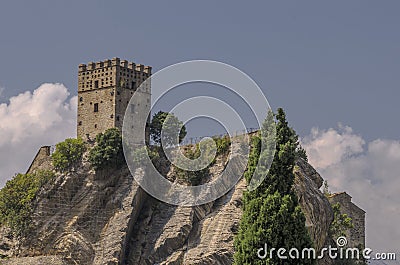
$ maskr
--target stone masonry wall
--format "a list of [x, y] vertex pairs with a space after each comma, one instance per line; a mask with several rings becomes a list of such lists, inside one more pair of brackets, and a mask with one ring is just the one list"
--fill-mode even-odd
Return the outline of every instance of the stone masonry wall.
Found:
[[[79, 65], [78, 80], [78, 104], [77, 135], [85, 140], [89, 139], [93, 140], [97, 134], [103, 132], [107, 129], [113, 127], [122, 128], [124, 114], [130, 99], [139, 85], [151, 75], [151, 67], [133, 63], [117, 58], [111, 60], [107, 60], [95, 63], [91, 62], [86, 65], [84, 64]], [[148, 92], [150, 96], [150, 90]]]
[[341, 213], [347, 214], [351, 219], [352, 217], [352, 222], [354, 227], [346, 232], [346, 237], [348, 241], [348, 245], [346, 246], [353, 247], [357, 247], [361, 246], [363, 249], [365, 246], [365, 211], [360, 208], [351, 201], [352, 197], [345, 192], [340, 193], [332, 194], [329, 199], [332, 204], [339, 203], [341, 207]]
[[52, 169], [52, 164], [50, 155], [51, 147], [52, 146], [42, 146], [39, 150], [32, 162], [26, 173], [28, 174], [33, 173], [37, 170], [40, 169], [48, 170]]

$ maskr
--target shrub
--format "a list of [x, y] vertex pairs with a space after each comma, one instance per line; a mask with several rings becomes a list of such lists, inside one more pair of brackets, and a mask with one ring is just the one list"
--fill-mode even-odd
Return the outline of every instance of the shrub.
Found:
[[[216, 157], [217, 156], [229, 153], [231, 143], [230, 139], [227, 135], [223, 137], [213, 137], [213, 142], [214, 140], [216, 146], [216, 150], [212, 147], [212, 140], [201, 143], [202, 147], [200, 149], [200, 144], [195, 144], [192, 149], [191, 147], [185, 149], [185, 156], [190, 159], [195, 163], [194, 159], [198, 159], [202, 154], [204, 161], [212, 161], [207, 167], [200, 170], [193, 171], [189, 171], [181, 169], [176, 166], [177, 177], [180, 179], [193, 186], [196, 186], [201, 184], [203, 180], [207, 178], [210, 175], [209, 168], [216, 163]], [[217, 152], [215, 158], [213, 155], [215, 151]], [[192, 169], [197, 167], [194, 163]], [[201, 154], [201, 149], [205, 153]]]
[[90, 151], [89, 156], [89, 160], [92, 165], [96, 170], [100, 170], [108, 168], [115, 168], [125, 163], [122, 144], [122, 139], [121, 132], [116, 128], [111, 128], [102, 133], [98, 134], [96, 137], [96, 141], [97, 145]]
[[[185, 170], [178, 167], [176, 167], [177, 177], [178, 178], [193, 186], [196, 186], [201, 184], [202, 180], [204, 180], [208, 175], [209, 177], [209, 165], [208, 167], [195, 171]], [[200, 151], [199, 144], [195, 144], [194, 150], [190, 147], [185, 150], [185, 156], [190, 159], [192, 160], [196, 159], [200, 157]]]
[[308, 157], [305, 149], [299, 144], [296, 150], [296, 158], [300, 158], [306, 161], [307, 163], [308, 161]]
[[54, 173], [50, 171], [38, 171], [32, 174], [17, 174], [10, 180], [6, 184], [0, 191], [0, 224], [6, 225], [10, 227], [14, 235], [21, 236], [29, 229], [31, 224], [32, 204], [42, 186], [54, 177]]
[[247, 169], [244, 174], [244, 176], [248, 184], [250, 182], [252, 178], [258, 163], [261, 150], [261, 138], [257, 135], [250, 137], [250, 148], [248, 164]]
[[351, 216], [350, 218], [347, 214], [341, 212], [341, 207], [339, 203], [332, 204], [332, 208], [334, 213], [334, 219], [331, 224], [330, 227], [330, 231], [329, 231], [332, 237], [337, 238], [341, 236], [346, 236], [346, 231], [349, 229], [353, 228], [353, 224]]
[[[331, 205], [334, 215], [334, 219], [331, 224], [330, 226], [329, 233], [331, 237], [331, 238], [336, 239], [341, 236], [346, 236], [346, 231], [354, 227], [353, 224], [352, 218], [350, 217], [346, 214], [341, 212], [341, 206], [339, 202], [332, 204]], [[329, 199], [329, 198], [332, 194], [330, 190], [329, 189], [329, 185], [326, 179], [323, 183], [323, 192], [325, 196]]]
[[81, 159], [83, 154], [86, 149], [84, 141], [80, 138], [74, 139], [69, 138], [64, 141], [57, 144], [55, 152], [52, 155], [52, 161], [54, 166], [56, 170], [62, 171], [67, 171], [70, 167]]
[[133, 151], [132, 158], [132, 162], [133, 162], [135, 166], [140, 167], [144, 166], [146, 164], [142, 164], [146, 161], [147, 157], [149, 157], [153, 164], [159, 162], [160, 158], [159, 150], [158, 150], [155, 145], [154, 147], [145, 146], [145, 147], [138, 148]]
[[179, 144], [183, 140], [187, 133], [186, 128], [183, 123], [183, 122], [178, 119], [174, 114], [166, 112], [160, 111], [154, 115], [150, 124], [150, 135], [153, 141], [157, 144], [161, 145], [162, 137], [166, 144], [167, 145], [171, 145], [174, 141], [173, 137], [174, 137], [176, 132], [179, 130]]
[[217, 149], [217, 155], [225, 154], [229, 152], [229, 150], [231, 143], [229, 136], [225, 136], [223, 137], [214, 137], [213, 140], [215, 141]]

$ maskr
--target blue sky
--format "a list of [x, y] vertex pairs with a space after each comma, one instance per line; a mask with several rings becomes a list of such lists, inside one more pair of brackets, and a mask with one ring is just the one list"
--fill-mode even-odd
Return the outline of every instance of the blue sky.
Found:
[[[0, 7], [0, 136], [0, 185], [17, 171], [24, 172], [39, 146], [54, 143], [75, 134], [77, 71], [77, 64], [117, 57], [153, 66], [154, 72], [172, 64], [192, 59], [210, 59], [230, 64], [242, 70], [255, 80], [264, 92], [273, 108], [284, 107], [291, 124], [303, 139], [303, 143], [310, 155], [310, 160], [336, 190], [347, 190], [361, 207], [367, 211], [367, 243], [378, 250], [398, 250], [400, 233], [395, 224], [400, 222], [400, 199], [398, 195], [400, 164], [400, 147], [398, 115], [400, 111], [400, 29], [400, 1], [259, 1], [255, 2], [235, 1], [37, 1], [1, 1]], [[199, 88], [189, 86], [185, 91], [194, 91]]]
[[0, 85], [5, 88], [1, 101], [26, 90], [32, 90], [44, 82], [61, 82], [75, 95], [78, 64], [117, 56], [153, 66], [155, 70], [177, 62], [193, 59], [212, 59], [232, 64], [250, 75], [266, 93], [273, 108], [284, 107], [288, 112], [290, 121], [301, 135], [307, 134], [312, 126], [328, 127], [340, 122], [350, 125], [368, 139], [379, 137], [393, 138], [398, 136], [400, 124], [396, 122], [399, 111], [400, 56], [399, 1], [338, 1], [332, 2], [310, 1], [270, 1], [246, 3], [242, 1], [168, 1], [155, 3], [146, 1], [120, 1], [116, 3], [108, 1], [3, 1], [0, 5]]

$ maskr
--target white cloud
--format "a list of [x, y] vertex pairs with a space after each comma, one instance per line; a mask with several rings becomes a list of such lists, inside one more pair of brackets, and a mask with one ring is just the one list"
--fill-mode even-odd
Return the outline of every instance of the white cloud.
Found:
[[354, 133], [350, 127], [340, 126], [337, 130], [332, 128], [327, 130], [312, 129], [311, 134], [302, 140], [302, 144], [308, 153], [310, 163], [318, 169], [323, 177], [327, 179], [333, 191], [346, 191], [353, 197], [353, 201], [366, 211], [367, 237], [367, 246], [377, 251], [399, 251], [400, 241], [400, 231], [398, 227], [400, 220], [400, 179], [400, 141], [379, 139], [366, 143], [362, 137]]
[[20, 172], [24, 173], [34, 157], [40, 146], [47, 145], [52, 145], [67, 138], [76, 136], [76, 115], [77, 97], [69, 98], [69, 93], [66, 87], [61, 84], [55, 84], [45, 83], [32, 92], [27, 91], [9, 99], [9, 104], [0, 104], [0, 186], [3, 186], [6, 180], [12, 177], [15, 173]]
[[324, 168], [339, 162], [346, 158], [362, 153], [365, 142], [360, 136], [353, 134], [351, 127], [339, 125], [339, 131], [332, 129], [332, 128], [325, 131], [321, 131], [317, 128], [313, 128], [310, 135], [303, 139], [304, 144], [307, 144], [307, 151], [310, 161], [317, 169]]

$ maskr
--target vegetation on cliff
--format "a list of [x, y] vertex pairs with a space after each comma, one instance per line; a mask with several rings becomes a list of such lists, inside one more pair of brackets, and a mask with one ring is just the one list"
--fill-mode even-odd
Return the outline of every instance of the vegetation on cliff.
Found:
[[89, 155], [89, 161], [96, 170], [100, 170], [110, 168], [115, 168], [124, 164], [125, 160], [123, 152], [122, 142], [122, 138], [120, 130], [116, 128], [111, 128], [102, 133], [98, 134], [96, 137], [96, 145], [90, 150]]
[[334, 219], [330, 227], [330, 233], [333, 238], [337, 238], [341, 236], [345, 236], [347, 230], [353, 228], [352, 218], [351, 218], [346, 214], [341, 212], [341, 208], [340, 203], [336, 203], [331, 205], [334, 213]]
[[[202, 180], [209, 176], [209, 167], [204, 168], [200, 170], [194, 171], [190, 171], [184, 170], [178, 167], [175, 167], [177, 178], [184, 181], [192, 186], [196, 186], [201, 184]], [[191, 148], [187, 148], [184, 153], [186, 157], [192, 160], [197, 159], [200, 155], [200, 150], [197, 145], [195, 145], [194, 150]]]
[[64, 141], [56, 144], [56, 149], [52, 156], [52, 162], [55, 169], [59, 171], [64, 172], [71, 168], [74, 164], [81, 160], [82, 156], [86, 149], [84, 141], [80, 138], [76, 139], [69, 138]]
[[[279, 259], [277, 255], [270, 257], [269, 253], [260, 252], [266, 255], [265, 259], [259, 259], [258, 250], [267, 244], [268, 249], [275, 248], [300, 249], [312, 247], [312, 243], [305, 226], [305, 218], [298, 203], [298, 199], [292, 189], [294, 178], [293, 169], [299, 144], [297, 135], [289, 126], [283, 109], [278, 109], [276, 117], [277, 122], [276, 129], [276, 150], [272, 164], [269, 171], [265, 169], [262, 173], [267, 176], [255, 191], [245, 191], [243, 201], [243, 213], [238, 233], [235, 238], [235, 247], [234, 264], [309, 264], [314, 264], [314, 260], [308, 259], [303, 260], [289, 259], [285, 260]], [[273, 130], [271, 127], [272, 113], [269, 113], [263, 125], [262, 134], [252, 139], [252, 146], [249, 159], [249, 165], [245, 177], [248, 181], [253, 174], [259, 159], [267, 159], [269, 150], [260, 153], [260, 144], [270, 144]]]
[[173, 135], [174, 137], [179, 129], [179, 137], [178, 141], [181, 142], [186, 135], [187, 134], [186, 129], [182, 121], [179, 120], [176, 116], [171, 113], [160, 111], [154, 115], [150, 124], [150, 136], [153, 141], [157, 144], [161, 145], [163, 139], [164, 144], [169, 145], [174, 142]]
[[31, 174], [17, 174], [12, 179], [7, 181], [6, 185], [0, 191], [0, 224], [9, 226], [14, 235], [18, 237], [24, 235], [31, 225], [31, 216], [33, 209], [33, 202], [41, 188], [50, 180], [54, 177], [54, 173], [51, 171], [37, 171]]
[[210, 175], [210, 169], [216, 162], [216, 157], [226, 157], [230, 150], [231, 142], [228, 136], [222, 137], [212, 137], [215, 144], [216, 153], [214, 158], [213, 155], [213, 148], [208, 144], [212, 142], [202, 142], [202, 148], [200, 148], [200, 143], [194, 145], [190, 145], [185, 148], [183, 154], [188, 158], [193, 161], [201, 156], [201, 149], [204, 153], [203, 154], [204, 157], [213, 157], [212, 161], [208, 166], [200, 170], [191, 171], [182, 169], [178, 167], [174, 167], [177, 173], [177, 178], [192, 186], [201, 185]]
[[[347, 214], [341, 212], [341, 208], [340, 203], [336, 203], [331, 205], [334, 213], [334, 219], [331, 224], [329, 232], [332, 239], [335, 239], [341, 236], [346, 236], [346, 231], [349, 229], [353, 228], [353, 224], [351, 216], [350, 218]], [[329, 198], [332, 194], [329, 189], [329, 186], [327, 181], [325, 180], [323, 184], [323, 192], [326, 197]]]
[[[160, 111], [154, 115], [150, 124], [150, 136], [155, 145], [151, 145], [145, 150], [138, 150], [135, 154], [134, 158], [138, 163], [146, 153], [150, 156], [154, 165], [160, 170], [160, 163], [166, 165], [170, 166], [170, 163], [165, 156], [163, 148], [170, 148], [174, 141], [173, 137], [179, 130], [179, 137], [178, 142], [180, 143], [186, 135], [187, 133], [185, 125], [174, 114], [166, 112]], [[176, 177], [181, 181], [189, 185], [196, 186], [201, 184], [210, 175], [209, 168], [215, 164], [215, 157], [209, 166], [200, 170], [186, 170], [175, 166]], [[184, 156], [192, 161], [200, 157], [202, 149], [206, 153], [206, 157], [210, 153], [211, 149], [209, 145], [203, 142], [203, 145], [201, 149], [199, 143], [182, 147]], [[226, 137], [215, 137], [213, 138], [216, 148], [216, 157], [228, 153], [231, 143], [229, 137], [225, 136]], [[164, 145], [167, 145], [162, 148], [162, 138]]]

